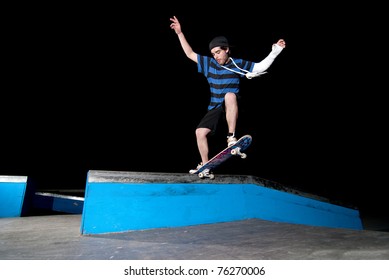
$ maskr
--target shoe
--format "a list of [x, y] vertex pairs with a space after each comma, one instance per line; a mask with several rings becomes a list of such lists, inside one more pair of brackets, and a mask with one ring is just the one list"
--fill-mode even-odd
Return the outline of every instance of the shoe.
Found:
[[201, 168], [203, 164], [202, 163], [202, 162], [198, 164], [196, 168], [197, 169], [192, 169], [188, 172], [191, 174], [195, 174], [197, 171], [197, 170]]
[[231, 136], [227, 136], [227, 141], [228, 147], [233, 145], [237, 143], [237, 138], [233, 135]]
[[[192, 169], [188, 172], [191, 174], [194, 174], [204, 165], [201, 163], [199, 163], [196, 168], [197, 169]], [[205, 174], [209, 174], [210, 169], [209, 171], [209, 169], [204, 169], [202, 172]]]

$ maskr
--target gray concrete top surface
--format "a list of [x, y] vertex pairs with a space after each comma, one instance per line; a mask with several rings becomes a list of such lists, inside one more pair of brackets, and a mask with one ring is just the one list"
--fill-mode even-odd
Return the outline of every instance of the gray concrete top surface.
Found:
[[146, 172], [113, 171], [103, 170], [89, 170], [87, 178], [87, 182], [93, 183], [104, 182], [133, 183], [174, 183], [178, 184], [185, 183], [208, 184], [256, 184], [261, 186], [307, 197], [326, 202], [331, 202], [327, 198], [304, 192], [295, 189], [275, 182], [250, 175], [235, 175], [218, 174], [213, 180], [200, 178], [196, 175], [185, 173], [168, 173]]
[[25, 176], [19, 176], [11, 175], [13, 176], [9, 175], [10, 176], [6, 175], [0, 175], [0, 182], [27, 182], [27, 178], [29, 177]]

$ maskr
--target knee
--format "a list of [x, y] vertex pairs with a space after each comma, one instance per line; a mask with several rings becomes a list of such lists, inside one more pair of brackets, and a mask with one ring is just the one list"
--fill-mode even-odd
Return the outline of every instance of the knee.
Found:
[[209, 130], [207, 129], [201, 128], [197, 128], [195, 132], [196, 138], [203, 138], [207, 136]]
[[227, 106], [232, 104], [236, 104], [237, 102], [237, 98], [235, 94], [233, 93], [227, 93], [225, 96], [225, 103]]

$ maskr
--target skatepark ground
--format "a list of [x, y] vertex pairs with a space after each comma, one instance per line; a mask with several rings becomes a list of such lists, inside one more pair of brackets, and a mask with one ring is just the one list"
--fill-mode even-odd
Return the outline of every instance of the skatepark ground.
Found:
[[275, 222], [257, 219], [179, 227], [153, 229], [104, 234], [88, 235], [81, 235], [80, 230], [81, 214], [58, 214], [0, 219], [0, 260], [389, 260], [389, 224], [384, 224], [382, 220], [367, 217], [363, 220], [364, 230], [332, 228]]

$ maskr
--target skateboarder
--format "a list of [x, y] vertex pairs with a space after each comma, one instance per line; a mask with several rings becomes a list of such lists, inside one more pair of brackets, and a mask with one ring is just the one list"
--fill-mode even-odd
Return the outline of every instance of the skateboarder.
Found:
[[233, 145], [237, 140], [235, 133], [238, 114], [238, 99], [240, 78], [245, 77], [249, 79], [262, 75], [270, 67], [274, 60], [286, 46], [284, 39], [279, 39], [277, 43], [273, 44], [272, 49], [268, 56], [261, 61], [257, 63], [237, 58], [232, 58], [230, 55], [231, 51], [230, 46], [226, 37], [222, 36], [215, 37], [209, 44], [209, 49], [212, 57], [201, 55], [194, 52], [184, 35], [179, 21], [175, 15], [169, 20], [171, 21], [170, 28], [174, 30], [177, 35], [182, 48], [188, 58], [197, 63], [198, 72], [203, 74], [207, 78], [210, 88], [211, 97], [207, 112], [198, 125], [195, 132], [197, 144], [201, 159], [200, 163], [195, 170], [190, 170], [191, 173], [200, 167], [209, 160], [208, 136], [215, 133], [219, 119], [224, 115], [226, 119], [228, 128], [227, 141], [228, 146]]

